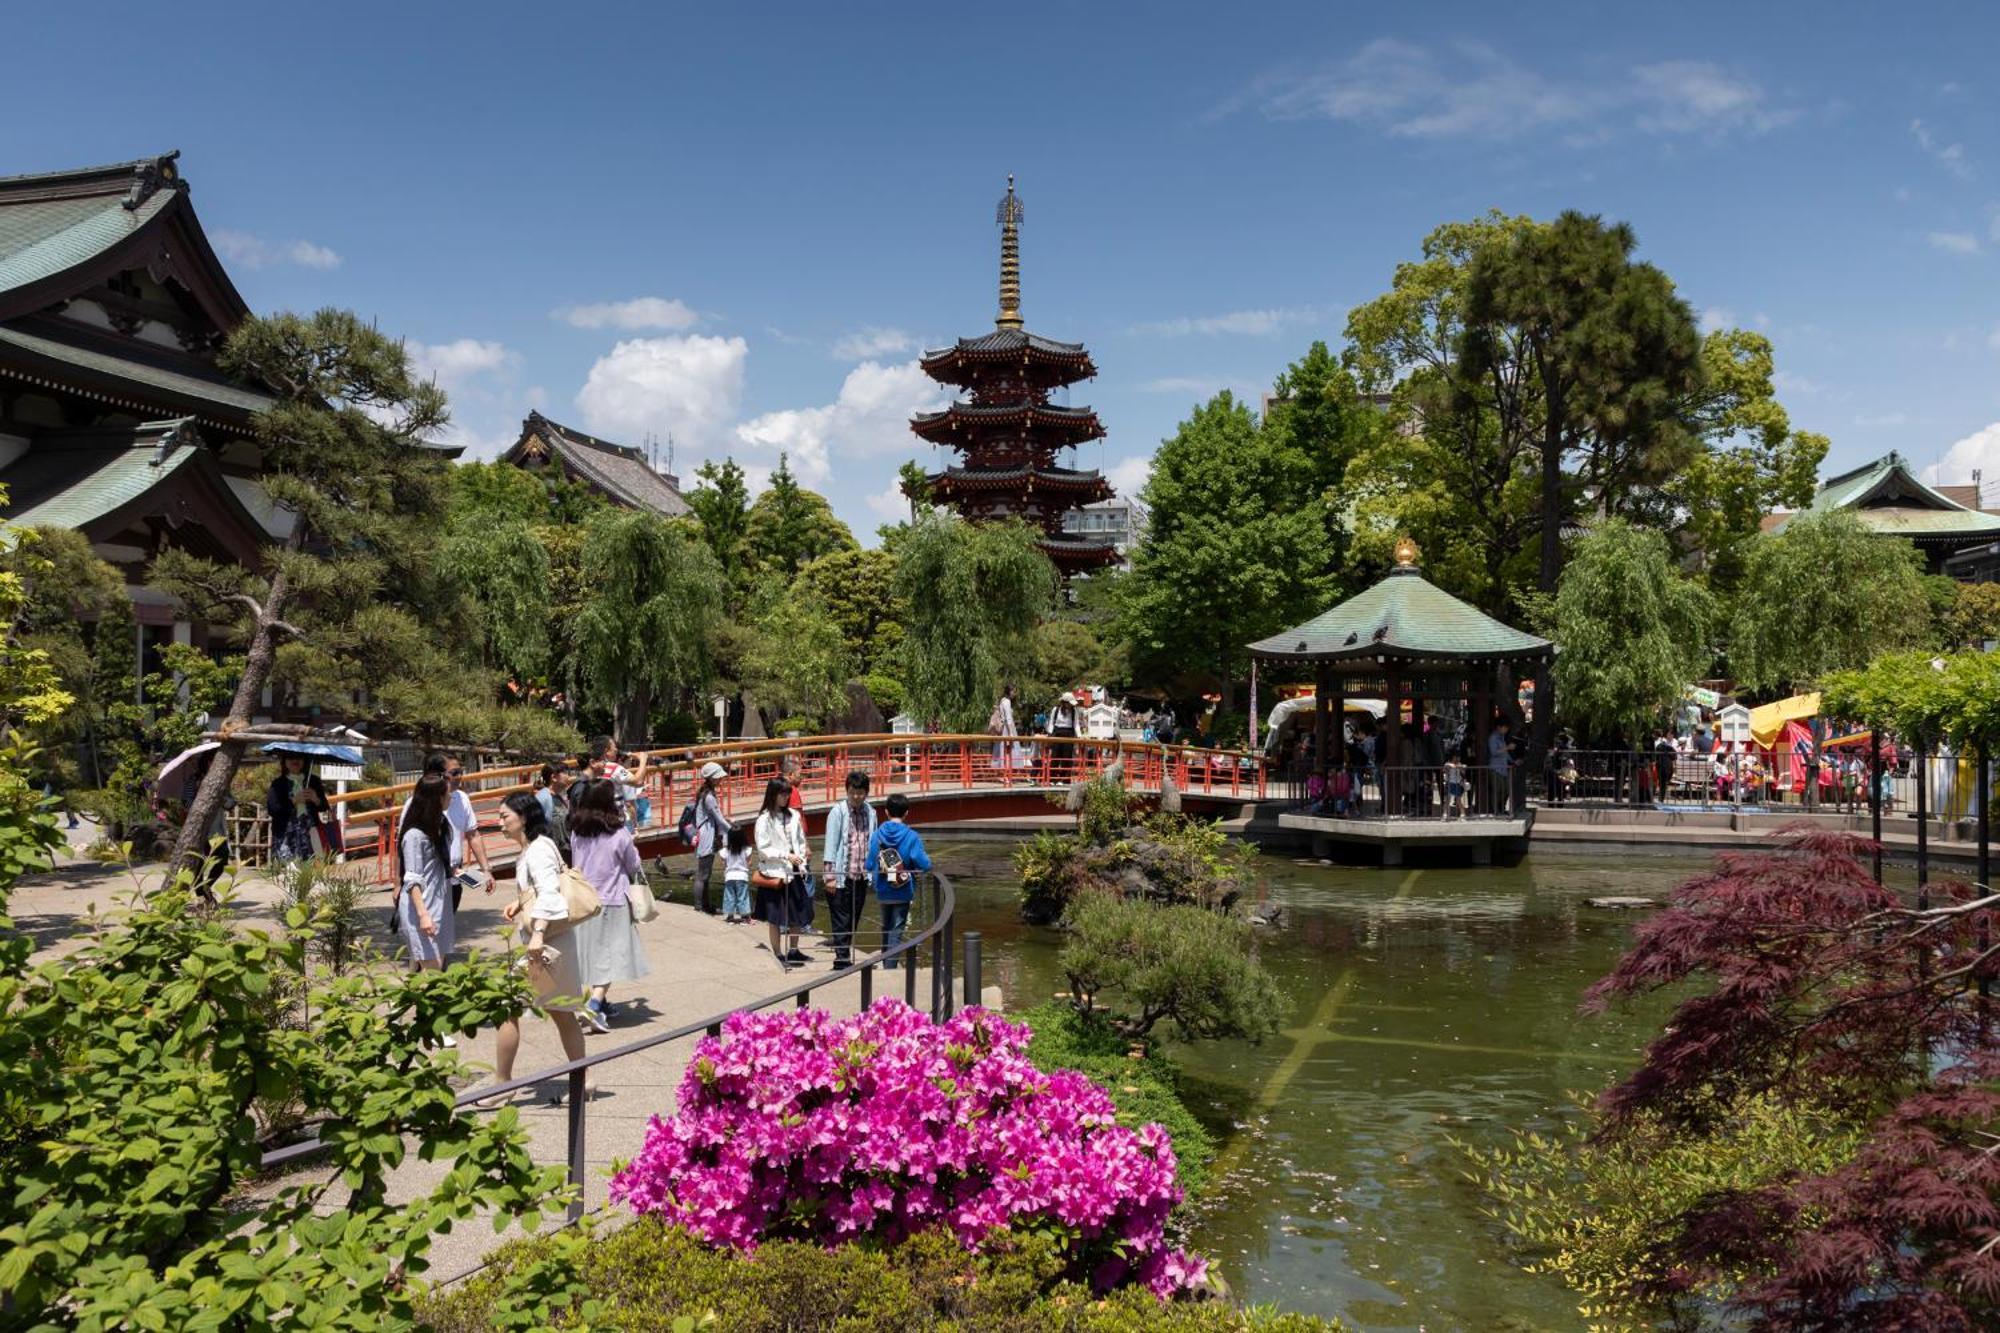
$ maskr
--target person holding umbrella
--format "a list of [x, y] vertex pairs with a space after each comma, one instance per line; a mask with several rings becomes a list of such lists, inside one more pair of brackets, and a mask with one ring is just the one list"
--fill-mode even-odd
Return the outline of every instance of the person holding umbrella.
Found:
[[321, 853], [322, 847], [316, 836], [329, 806], [323, 784], [318, 776], [309, 772], [309, 758], [299, 753], [279, 752], [279, 772], [268, 787], [265, 805], [270, 824], [270, 847], [274, 864], [309, 859]]

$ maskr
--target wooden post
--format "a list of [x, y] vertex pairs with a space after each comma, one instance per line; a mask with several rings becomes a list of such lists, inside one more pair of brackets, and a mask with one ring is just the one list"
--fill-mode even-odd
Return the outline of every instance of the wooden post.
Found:
[[1928, 797], [1930, 756], [1920, 741], [1916, 748], [1913, 762], [1916, 769], [1917, 873], [1917, 906], [1920, 911], [1929, 909], [1928, 876]]
[[1883, 881], [1881, 790], [1884, 771], [1882, 760], [1882, 735], [1880, 724], [1872, 724], [1869, 734], [1870, 758], [1870, 802], [1873, 849], [1872, 856], [1873, 878], [1879, 886]]
[[1493, 677], [1491, 665], [1483, 663], [1474, 668], [1472, 679], [1472, 730], [1474, 754], [1468, 767], [1469, 786], [1476, 804], [1483, 810], [1492, 804], [1485, 796], [1491, 788], [1490, 774], [1487, 769], [1487, 750], [1492, 718], [1491, 690]]
[[1326, 767], [1331, 734], [1338, 736], [1332, 729], [1339, 720], [1331, 714], [1329, 702], [1333, 689], [1334, 672], [1330, 663], [1322, 661], [1315, 664], [1315, 704], [1314, 743], [1315, 765]]

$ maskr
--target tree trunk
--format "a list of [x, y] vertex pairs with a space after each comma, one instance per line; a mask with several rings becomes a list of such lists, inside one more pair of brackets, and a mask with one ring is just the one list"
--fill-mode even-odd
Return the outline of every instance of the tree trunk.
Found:
[[[243, 739], [222, 739], [187, 811], [169, 862], [170, 871], [192, 870], [199, 878], [201, 865], [209, 854], [207, 829], [221, 811], [247, 744]], [[239, 683], [221, 732], [234, 733], [248, 728], [273, 669], [288, 585], [282, 568], [273, 576], [266, 597], [258, 610]], [[204, 898], [213, 900], [205, 883], [199, 890]]]
[[642, 686], [615, 710], [614, 718], [616, 725], [618, 743], [622, 746], [646, 748], [649, 742], [651, 690]]

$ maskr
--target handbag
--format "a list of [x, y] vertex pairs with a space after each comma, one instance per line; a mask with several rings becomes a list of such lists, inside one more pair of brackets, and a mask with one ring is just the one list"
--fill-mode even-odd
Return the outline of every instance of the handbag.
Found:
[[633, 922], [642, 924], [654, 920], [659, 914], [658, 903], [647, 882], [643, 877], [628, 882], [627, 903]]
[[760, 870], [751, 872], [751, 883], [753, 887], [769, 890], [783, 887], [787, 881], [781, 877], [767, 874]]
[[[572, 867], [564, 867], [557, 885], [564, 900], [567, 915], [563, 918], [546, 922], [543, 931], [544, 941], [557, 938], [573, 930], [576, 925], [600, 914], [603, 910], [601, 899], [585, 877]], [[522, 883], [519, 892], [520, 918], [523, 930], [537, 894], [532, 887]]]

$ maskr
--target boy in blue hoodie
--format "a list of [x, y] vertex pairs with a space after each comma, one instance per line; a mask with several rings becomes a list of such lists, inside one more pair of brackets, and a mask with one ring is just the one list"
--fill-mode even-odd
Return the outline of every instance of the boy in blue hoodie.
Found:
[[[901, 942], [913, 902], [916, 873], [928, 871], [933, 867], [920, 836], [904, 822], [910, 805], [903, 793], [894, 793], [885, 802], [886, 818], [880, 822], [868, 845], [867, 866], [874, 874], [874, 892], [882, 907], [885, 950], [894, 950]], [[883, 964], [885, 969], [897, 968], [900, 959], [892, 957]]]

